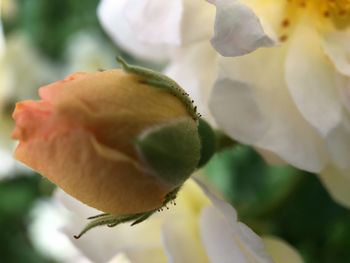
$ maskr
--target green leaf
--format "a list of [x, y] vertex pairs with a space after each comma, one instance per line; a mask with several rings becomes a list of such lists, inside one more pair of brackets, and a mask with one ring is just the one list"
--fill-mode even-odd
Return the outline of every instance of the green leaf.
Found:
[[196, 168], [200, 158], [200, 141], [196, 122], [189, 118], [182, 118], [177, 120], [166, 123], [166, 124], [154, 127], [143, 132], [138, 138], [136, 142], [136, 146], [141, 157], [162, 181], [168, 185], [175, 186], [180, 186], [192, 173]]

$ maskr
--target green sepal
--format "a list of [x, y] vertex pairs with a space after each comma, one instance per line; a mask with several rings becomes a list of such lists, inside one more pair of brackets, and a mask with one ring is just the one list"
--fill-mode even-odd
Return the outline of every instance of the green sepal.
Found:
[[120, 57], [115, 58], [121, 66], [124, 71], [128, 73], [137, 75], [143, 79], [143, 82], [156, 88], [162, 89], [167, 92], [175, 96], [182, 102], [193, 119], [197, 121], [200, 115], [197, 111], [197, 107], [193, 105], [194, 101], [190, 99], [189, 94], [179, 85], [173, 80], [162, 73], [145, 68], [138, 66], [130, 65], [124, 60]]
[[200, 157], [200, 139], [198, 134], [197, 123], [189, 118], [181, 118], [146, 130], [138, 137], [135, 143], [137, 149], [140, 156], [162, 182], [172, 187], [181, 186], [184, 181], [190, 176], [197, 167]]
[[199, 168], [205, 165], [211, 158], [214, 154], [216, 150], [216, 138], [215, 133], [211, 127], [206, 121], [201, 118], [199, 118], [198, 128], [198, 132], [200, 137], [201, 145], [201, 155], [200, 160], [198, 164], [198, 168]]
[[99, 226], [103, 226], [107, 225], [109, 227], [114, 227], [118, 225], [123, 223], [132, 222], [131, 226], [138, 224], [146, 220], [156, 212], [163, 211], [164, 206], [169, 210], [168, 203], [176, 205], [175, 200], [180, 189], [180, 187], [177, 187], [171, 191], [166, 195], [162, 204], [160, 207], [152, 210], [133, 214], [123, 215], [113, 215], [108, 213], [104, 213], [89, 217], [88, 220], [91, 220], [81, 231], [78, 235], [74, 235], [75, 240], [81, 237], [87, 232], [92, 229]]

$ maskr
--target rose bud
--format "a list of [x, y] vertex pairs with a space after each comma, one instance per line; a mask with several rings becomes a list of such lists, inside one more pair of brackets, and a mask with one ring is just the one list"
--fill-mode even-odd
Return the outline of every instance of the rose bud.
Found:
[[[146, 69], [128, 65], [120, 59], [123, 70], [110, 70], [94, 73], [75, 73], [62, 80], [39, 89], [40, 101], [24, 101], [17, 103], [13, 116], [16, 122], [13, 138], [20, 141], [15, 152], [15, 157], [44, 176], [80, 201], [106, 213], [95, 217], [83, 232], [97, 225], [108, 224], [110, 227], [129, 220], [139, 223], [172, 200], [183, 183], [201, 162], [201, 148], [206, 149], [205, 138], [200, 137], [201, 129], [197, 126], [202, 122], [187, 94], [173, 81], [161, 74]], [[206, 152], [206, 161], [209, 159]]]

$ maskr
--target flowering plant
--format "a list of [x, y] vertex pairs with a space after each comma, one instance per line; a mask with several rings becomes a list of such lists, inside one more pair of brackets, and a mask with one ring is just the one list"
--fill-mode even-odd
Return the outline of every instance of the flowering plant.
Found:
[[[195, 1], [142, 1], [118, 1], [102, 0], [99, 9], [99, 15], [102, 25], [117, 43], [134, 55], [159, 61], [159, 57], [153, 55], [152, 47], [162, 47], [164, 57], [170, 61], [165, 72], [185, 87], [194, 98], [204, 116], [219, 126], [234, 139], [242, 143], [254, 146], [271, 163], [287, 163], [304, 170], [320, 174], [320, 178], [335, 200], [345, 206], [350, 206], [349, 184], [349, 162], [348, 95], [349, 66], [346, 58], [349, 51], [346, 44], [349, 39], [349, 1], [253, 1], [245, 0], [237, 1], [225, 0]], [[166, 23], [155, 22], [166, 19]], [[193, 18], [194, 11], [199, 14]], [[148, 33], [147, 29], [152, 30], [153, 34]]]

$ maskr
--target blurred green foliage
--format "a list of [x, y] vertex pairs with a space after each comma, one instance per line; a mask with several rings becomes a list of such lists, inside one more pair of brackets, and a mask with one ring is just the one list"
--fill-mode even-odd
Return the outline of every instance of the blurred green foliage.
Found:
[[54, 262], [45, 258], [36, 251], [34, 250], [28, 237], [28, 232], [27, 228], [28, 224], [30, 210], [35, 202], [43, 194], [40, 190], [40, 183], [42, 179], [39, 175], [28, 176], [19, 176], [11, 179], [6, 179], [0, 182], [0, 262], [9, 263], [16, 262], [20, 263], [24, 262], [29, 263], [35, 263]]
[[18, 9], [15, 18], [5, 22], [4, 27], [5, 33], [20, 30], [26, 32], [30, 37], [33, 43], [45, 54], [53, 59], [60, 59], [66, 43], [70, 36], [81, 30], [90, 30], [98, 32], [106, 41], [109, 41], [99, 25], [96, 12], [99, 0], [86, 0], [82, 1], [70, 0], [14, 0], [17, 4]]

